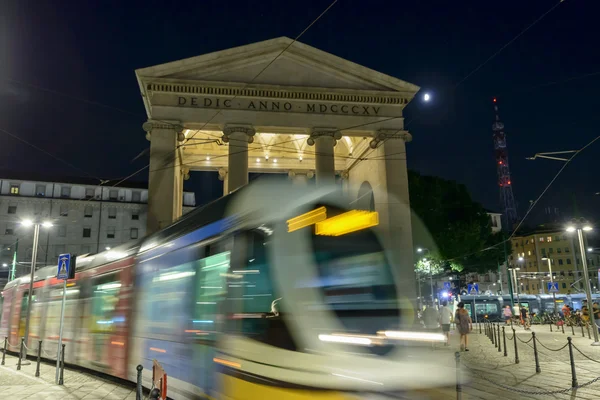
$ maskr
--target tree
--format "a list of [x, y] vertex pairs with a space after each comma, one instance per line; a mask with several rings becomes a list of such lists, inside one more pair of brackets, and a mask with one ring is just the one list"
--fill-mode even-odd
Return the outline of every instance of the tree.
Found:
[[[434, 274], [449, 269], [459, 272], [482, 272], [497, 268], [497, 263], [504, 261], [504, 247], [498, 244], [503, 240], [501, 234], [492, 234], [491, 221], [483, 206], [473, 200], [464, 185], [437, 177], [423, 176], [414, 171], [409, 171], [409, 184], [410, 200], [413, 211], [413, 241], [416, 246], [427, 247], [426, 261], [418, 260], [417, 270], [429, 273], [430, 269]], [[481, 251], [493, 245], [490, 250]]]

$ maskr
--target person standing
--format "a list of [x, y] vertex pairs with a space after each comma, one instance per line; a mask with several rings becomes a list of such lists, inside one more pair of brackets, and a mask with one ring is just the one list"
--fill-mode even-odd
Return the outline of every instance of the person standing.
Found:
[[472, 321], [467, 310], [464, 309], [464, 302], [459, 302], [457, 306], [458, 308], [454, 317], [456, 325], [460, 335], [460, 345], [461, 351], [468, 351], [468, 335], [472, 330]]
[[442, 305], [439, 313], [440, 317], [439, 321], [442, 328], [443, 333], [446, 338], [445, 345], [448, 346], [449, 344], [449, 337], [450, 325], [452, 321], [452, 312], [448, 306], [448, 302], [443, 300]]
[[595, 323], [600, 333], [600, 308], [598, 303], [596, 302], [594, 302], [592, 311], [593, 313], [593, 317], [595, 321]]
[[439, 328], [439, 314], [435, 307], [431, 305], [428, 305], [423, 314], [423, 318], [426, 330], [437, 331]]
[[505, 324], [508, 325], [512, 317], [512, 311], [509, 305], [506, 305], [503, 311], [504, 318], [505, 320]]

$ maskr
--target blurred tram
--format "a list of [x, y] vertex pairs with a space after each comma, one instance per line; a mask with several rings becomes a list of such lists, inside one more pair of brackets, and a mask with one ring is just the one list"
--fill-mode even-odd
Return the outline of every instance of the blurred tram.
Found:
[[[310, 189], [259, 181], [183, 216], [177, 222], [154, 234], [98, 254], [77, 257], [77, 274], [67, 285], [64, 334], [66, 362], [135, 382], [136, 364], [144, 365], [143, 386], [150, 387], [152, 359], [160, 361], [169, 376], [168, 397], [176, 399], [216, 398], [221, 399], [332, 399], [359, 398], [377, 393], [399, 392], [455, 384], [452, 353], [421, 351], [419, 345], [429, 343], [440, 335], [407, 331], [415, 320], [409, 300], [401, 297], [398, 290], [403, 278], [388, 262], [390, 256], [382, 246], [377, 227], [358, 229], [353, 225], [366, 213], [349, 214], [348, 202], [333, 188]], [[55, 278], [56, 267], [38, 269], [33, 287], [29, 348], [42, 339], [49, 354], [57, 345], [63, 284]], [[8, 283], [2, 291], [0, 334], [16, 344], [24, 334], [29, 278], [23, 276]], [[327, 222], [317, 235], [314, 222]]]

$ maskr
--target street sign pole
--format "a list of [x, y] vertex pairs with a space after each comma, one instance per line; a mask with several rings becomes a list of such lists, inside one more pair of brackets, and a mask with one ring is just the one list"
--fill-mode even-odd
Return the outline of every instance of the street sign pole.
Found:
[[57, 349], [57, 359], [56, 366], [55, 383], [58, 384], [59, 378], [60, 363], [63, 333], [65, 307], [66, 298], [67, 282], [66, 278], [63, 282], [63, 291], [61, 309], [60, 325], [59, 332], [59, 339]]
[[74, 277], [74, 270], [75, 265], [71, 265], [71, 254], [61, 254], [58, 259], [58, 264], [57, 279], [63, 279], [63, 289], [62, 296], [61, 313], [59, 329], [59, 337], [57, 349], [56, 371], [55, 376], [55, 383], [59, 385], [59, 377], [60, 363], [62, 351], [62, 347], [63, 331], [65, 308], [67, 289], [67, 281], [70, 277]]

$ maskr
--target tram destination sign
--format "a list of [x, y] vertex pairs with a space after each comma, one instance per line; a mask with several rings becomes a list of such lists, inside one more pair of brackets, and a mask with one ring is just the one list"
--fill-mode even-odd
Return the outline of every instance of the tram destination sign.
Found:
[[347, 115], [378, 116], [382, 115], [382, 106], [350, 104], [323, 103], [292, 101], [266, 100], [256, 100], [239, 98], [227, 99], [213, 97], [191, 96], [178, 96], [176, 106], [181, 107], [241, 110], [256, 111], [279, 112], [288, 112], [318, 114], [334, 114]]

